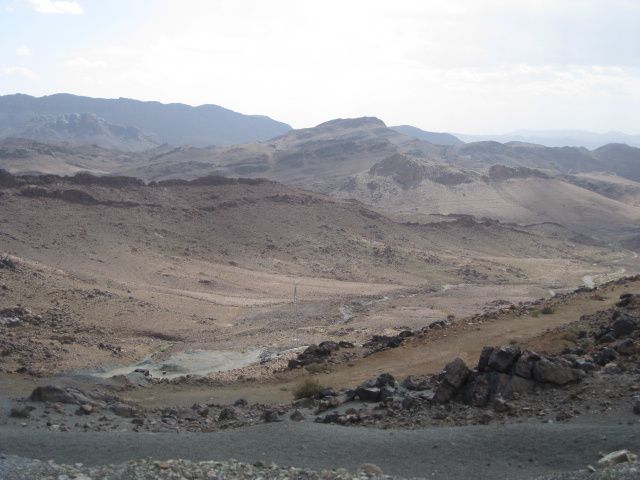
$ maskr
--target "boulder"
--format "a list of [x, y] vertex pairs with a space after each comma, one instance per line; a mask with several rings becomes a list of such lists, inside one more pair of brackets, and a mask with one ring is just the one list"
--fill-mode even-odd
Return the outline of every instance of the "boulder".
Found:
[[397, 383], [395, 379], [391, 374], [387, 373], [383, 373], [376, 379], [376, 383], [375, 386], [379, 388], [382, 388], [388, 386], [395, 388], [397, 384]]
[[278, 411], [273, 409], [267, 409], [263, 411], [261, 418], [264, 422], [269, 423], [279, 422], [282, 421], [282, 420]]
[[637, 460], [637, 456], [626, 449], [622, 450], [615, 451], [603, 456], [598, 462], [598, 467], [608, 467], [616, 465], [622, 463], [635, 463]]
[[631, 334], [634, 330], [638, 328], [637, 320], [629, 315], [625, 314], [619, 314], [611, 326], [613, 330], [613, 333], [616, 338], [622, 338], [627, 336]]
[[303, 421], [305, 418], [304, 414], [299, 410], [297, 409], [291, 413], [290, 418], [291, 420], [299, 422], [299, 421]]
[[356, 394], [360, 399], [361, 401], [368, 402], [378, 402], [380, 398], [381, 390], [380, 388], [376, 387], [361, 386], [356, 389]]
[[478, 361], [477, 369], [479, 372], [483, 372], [487, 370], [489, 361], [494, 349], [493, 347], [485, 346], [483, 348]]
[[29, 400], [35, 402], [46, 402], [70, 404], [74, 404], [78, 403], [75, 397], [65, 389], [54, 385], [36, 387], [30, 395]]
[[223, 421], [236, 420], [238, 417], [238, 413], [237, 409], [231, 406], [227, 406], [229, 407], [224, 407], [221, 411], [218, 417], [218, 421]]
[[584, 376], [584, 372], [580, 370], [572, 368], [572, 366], [568, 361], [561, 358], [548, 358], [544, 357], [535, 363], [533, 370], [533, 377], [537, 382], [548, 383], [556, 385], [565, 385], [572, 382], [580, 380]]
[[488, 368], [495, 371], [504, 373], [508, 372], [515, 363], [521, 354], [519, 346], [508, 345], [510, 346], [503, 346], [493, 350], [488, 361]]
[[640, 353], [640, 343], [630, 338], [626, 338], [618, 341], [614, 347], [615, 351], [620, 354], [626, 356], [635, 354]]
[[491, 393], [491, 386], [490, 375], [487, 373], [475, 373], [477, 374], [472, 374], [465, 389], [464, 396], [465, 402], [476, 407], [483, 407], [489, 404]]
[[430, 385], [427, 379], [414, 376], [407, 376], [401, 383], [402, 387], [408, 390], [415, 391], [424, 390], [428, 389]]
[[618, 356], [615, 350], [608, 347], [604, 347], [599, 350], [593, 357], [595, 362], [599, 365], [603, 366], [615, 360]]
[[539, 355], [533, 352], [525, 351], [518, 359], [515, 363], [513, 369], [514, 375], [527, 379], [532, 378], [533, 373], [532, 372], [534, 363], [540, 359]]
[[116, 415], [121, 417], [130, 418], [136, 417], [139, 414], [136, 408], [130, 405], [123, 403], [119, 402], [111, 405], [110, 410]]
[[445, 381], [456, 390], [463, 386], [470, 373], [470, 370], [462, 359], [456, 358], [445, 366], [442, 378]]

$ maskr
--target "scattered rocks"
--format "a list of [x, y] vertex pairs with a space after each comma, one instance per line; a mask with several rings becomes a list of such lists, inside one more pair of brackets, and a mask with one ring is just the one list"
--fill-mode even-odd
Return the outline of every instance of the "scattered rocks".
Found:
[[637, 456], [628, 450], [619, 450], [610, 453], [602, 457], [597, 463], [599, 467], [608, 467], [616, 465], [622, 463], [635, 463], [637, 460]]

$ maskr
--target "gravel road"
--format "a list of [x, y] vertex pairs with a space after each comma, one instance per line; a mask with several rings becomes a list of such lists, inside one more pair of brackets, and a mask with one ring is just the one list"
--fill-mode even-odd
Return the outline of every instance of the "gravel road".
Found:
[[523, 479], [551, 473], [583, 469], [598, 459], [598, 454], [624, 448], [640, 453], [640, 432], [636, 425], [603, 425], [583, 423], [555, 424], [515, 424], [495, 426], [452, 427], [417, 430], [384, 430], [305, 423], [301, 424], [279, 423], [208, 433], [54, 432], [4, 428], [0, 430], [0, 453], [72, 464], [79, 462], [89, 465], [120, 463], [133, 459], [150, 457], [159, 459], [180, 458], [192, 460], [223, 460], [232, 458], [251, 463], [260, 460], [283, 465], [316, 469], [343, 467], [354, 472], [361, 463], [376, 463], [387, 474], [409, 477], [460, 479], [477, 478], [508, 479], [514, 478]]

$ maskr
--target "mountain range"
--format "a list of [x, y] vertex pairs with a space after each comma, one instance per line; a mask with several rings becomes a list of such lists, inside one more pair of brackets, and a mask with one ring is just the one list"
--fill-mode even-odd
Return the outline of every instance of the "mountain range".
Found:
[[103, 147], [125, 150], [143, 150], [164, 144], [179, 145], [187, 144], [196, 146], [223, 145], [265, 140], [284, 133], [292, 128], [288, 125], [265, 116], [241, 114], [216, 105], [203, 105], [196, 107], [178, 103], [166, 104], [126, 99], [103, 99], [64, 94], [56, 94], [37, 98], [21, 94], [0, 96], [0, 138], [16, 137], [48, 142], [53, 141], [81, 144], [94, 143]]

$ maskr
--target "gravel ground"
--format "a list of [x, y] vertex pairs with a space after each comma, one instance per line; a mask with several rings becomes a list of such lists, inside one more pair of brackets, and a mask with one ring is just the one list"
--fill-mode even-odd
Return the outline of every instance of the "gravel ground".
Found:
[[546, 475], [538, 478], [535, 480], [638, 480], [640, 477], [640, 466], [637, 464], [625, 464], [599, 471], [593, 472], [586, 470], [582, 470], [575, 472], [567, 472], [558, 474]]
[[[115, 480], [155, 480], [184, 479], [197, 480], [201, 479], [214, 480], [254, 479], [273, 480], [297, 479], [302, 480], [356, 480], [370, 478], [375, 475], [368, 475], [375, 471], [375, 467], [363, 466], [360, 472], [354, 474], [345, 470], [319, 471], [289, 467], [279, 467], [274, 464], [266, 465], [260, 463], [253, 465], [232, 460], [221, 462], [194, 462], [187, 460], [178, 460], [158, 461], [146, 459], [130, 461], [122, 464], [88, 467], [81, 464], [71, 465], [60, 465], [51, 461], [45, 462], [13, 456], [0, 456], [0, 478], [7, 480], [22, 480], [28, 478], [32, 480]], [[400, 478], [383, 475], [379, 475], [374, 478], [395, 479]]]
[[290, 424], [278, 423], [210, 433], [59, 432], [26, 429], [0, 429], [0, 453], [70, 464], [80, 462], [88, 466], [122, 463], [143, 458], [167, 459], [180, 458], [195, 461], [225, 460], [231, 457], [250, 464], [259, 461], [315, 470], [345, 468], [354, 473], [362, 463], [376, 463], [387, 474], [405, 477], [445, 478], [449, 480], [466, 480], [470, 478], [523, 479], [565, 471], [577, 471], [597, 462], [599, 454], [626, 448], [635, 453], [640, 453], [640, 433], [636, 425], [602, 424], [528, 424], [433, 428], [420, 430], [379, 429], [313, 424]]

